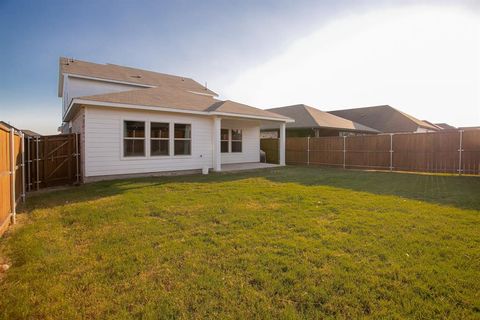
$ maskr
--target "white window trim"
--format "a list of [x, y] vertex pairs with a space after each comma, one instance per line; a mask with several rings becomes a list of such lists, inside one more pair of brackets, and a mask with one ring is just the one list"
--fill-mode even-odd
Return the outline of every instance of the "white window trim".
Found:
[[[231, 130], [230, 128], [230, 132], [229, 136], [230, 140], [230, 145], [229, 147], [230, 153], [235, 154], [242, 154], [243, 152], [243, 134], [244, 130], [242, 129], [236, 128], [232, 128]], [[233, 142], [240, 142], [241, 144], [241, 151], [239, 152], [233, 152], [232, 147]], [[233, 135], [232, 131], [235, 130], [239, 130], [241, 133], [241, 140], [233, 140]]]
[[[221, 147], [220, 149], [220, 153], [225, 155], [228, 154], [243, 154], [244, 152], [243, 136], [244, 130], [243, 128], [221, 128], [221, 130], [228, 130], [228, 148], [228, 152], [221, 152]], [[237, 142], [241, 142], [242, 147], [242, 151], [238, 152], [233, 152], [232, 149], [232, 143], [233, 141]], [[242, 135], [242, 139], [240, 140], [233, 140], [232, 137], [233, 137], [232, 132], [234, 130], [240, 130]], [[227, 141], [227, 140], [219, 140], [222, 142]], [[220, 139], [221, 137], [221, 132], [220, 134]]]
[[230, 143], [231, 139], [231, 129], [225, 128], [221, 128], [221, 131], [224, 130], [227, 130], [227, 136], [228, 134], [227, 140], [222, 140], [221, 137], [221, 132], [220, 133], [220, 141], [221, 143], [226, 141], [227, 143], [227, 150], [226, 152], [222, 152], [220, 146], [220, 153], [223, 154], [229, 154], [231, 151], [231, 147]]
[[[161, 158], [170, 157], [171, 155], [171, 126], [172, 128], [171, 122], [167, 121], [149, 121], [149, 128], [150, 126], [149, 135], [150, 135], [149, 142], [149, 149], [150, 157], [153, 158]], [[168, 124], [169, 136], [168, 138], [152, 138], [151, 135], [151, 124], [154, 123]], [[151, 152], [152, 140], [157, 141], [168, 141], [168, 154], [166, 155], [152, 155]]]
[[[128, 117], [124, 117], [120, 118], [120, 156], [120, 161], [156, 160], [189, 159], [193, 158], [194, 150], [194, 126], [191, 122], [185, 121], [186, 122], [172, 121], [162, 121], [160, 120], [152, 121], [142, 117], [137, 117], [132, 116]], [[141, 156], [127, 157], [124, 156], [124, 127], [125, 121], [139, 121], [145, 123], [145, 156]], [[169, 123], [169, 155], [167, 156], [155, 155], [151, 156], [151, 122], [162, 123]], [[191, 131], [191, 138], [182, 140], [190, 140], [191, 142], [190, 151], [190, 155], [174, 155], [174, 144], [175, 140], [174, 135], [174, 128], [175, 124], [186, 124], [190, 125]]]
[[[191, 158], [193, 154], [193, 127], [191, 123], [183, 122], [174, 122], [173, 127], [173, 135], [172, 137], [173, 141], [172, 145], [173, 149], [172, 157], [176, 159], [187, 158]], [[174, 149], [175, 147], [175, 140], [190, 141], [190, 154], [185, 155], [183, 154], [179, 155], [175, 155]], [[174, 133], [175, 128], [175, 124], [184, 125], [190, 125], [190, 138], [175, 138]]]
[[[149, 142], [147, 147], [147, 141], [149, 141], [149, 122], [143, 119], [129, 118], [122, 118], [121, 120], [120, 131], [120, 159], [123, 160], [134, 160], [145, 159], [149, 157]], [[145, 137], [143, 138], [127, 138], [127, 139], [144, 140], [144, 156], [125, 156], [124, 151], [124, 142], [125, 138], [124, 133], [125, 122], [128, 121], [144, 122], [145, 126]]]

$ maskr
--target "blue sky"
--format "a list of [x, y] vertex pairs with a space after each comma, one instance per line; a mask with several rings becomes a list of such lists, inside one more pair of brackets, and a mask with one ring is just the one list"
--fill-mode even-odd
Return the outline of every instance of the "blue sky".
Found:
[[[335, 33], [317, 35], [340, 21], [367, 21], [368, 15], [375, 13], [377, 17], [402, 17], [414, 12], [421, 16], [422, 12], [430, 13], [435, 8], [441, 8], [450, 13], [452, 8], [458, 11], [459, 20], [466, 14], [473, 22], [478, 16], [479, 8], [476, 1], [422, 1], [423, 11], [418, 8], [419, 1], [174, 1], [18, 1], [0, 0], [0, 119], [22, 128], [28, 128], [44, 133], [54, 133], [61, 121], [60, 116], [61, 102], [56, 93], [58, 77], [58, 57], [63, 56], [100, 63], [114, 63], [192, 77], [201, 83], [208, 82], [208, 86], [225, 98], [231, 98], [263, 108], [296, 102], [307, 102], [327, 111], [337, 106], [348, 107], [377, 102], [403, 104], [394, 106], [420, 117], [449, 122], [450, 115], [446, 113], [442, 119], [432, 107], [423, 109], [406, 99], [399, 98], [396, 91], [389, 95], [374, 97], [365, 90], [356, 93], [356, 83], [349, 83], [342, 91], [352, 90], [351, 100], [346, 100], [334, 87], [322, 93], [323, 86], [313, 87], [306, 93], [276, 94], [284, 91], [282, 85], [291, 88], [297, 86], [307, 87], [297, 79], [309, 76], [292, 72], [274, 86], [265, 84], [273, 68], [280, 69], [286, 64], [291, 65], [288, 59], [303, 60], [292, 53], [299, 43], [314, 43], [313, 35], [326, 40]], [[464, 78], [470, 82], [459, 85], [459, 95], [471, 97], [463, 103], [468, 116], [454, 121], [456, 125], [469, 125], [480, 124], [479, 95], [472, 91], [480, 82], [480, 63], [469, 58], [475, 72]], [[480, 52], [474, 35], [480, 35], [478, 31], [464, 41], [466, 46], [471, 44], [474, 52]], [[318, 45], [312, 48], [304, 47], [310, 52], [321, 49]], [[333, 58], [330, 65], [345, 64]], [[429, 101], [427, 96], [419, 96], [417, 101]], [[353, 27], [339, 23], [337, 29]], [[455, 16], [450, 23], [457, 25]], [[322, 68], [315, 72], [320, 76]], [[371, 37], [380, 37], [373, 32]], [[331, 46], [337, 46], [337, 40]]]

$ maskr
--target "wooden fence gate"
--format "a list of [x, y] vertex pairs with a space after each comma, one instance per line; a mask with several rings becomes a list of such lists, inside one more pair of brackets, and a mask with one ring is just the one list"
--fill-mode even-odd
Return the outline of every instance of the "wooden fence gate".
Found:
[[80, 168], [79, 138], [77, 133], [59, 135], [32, 137], [26, 137], [25, 149], [26, 169], [26, 181], [27, 191], [37, 190], [41, 188], [70, 184], [79, 183], [81, 175]]

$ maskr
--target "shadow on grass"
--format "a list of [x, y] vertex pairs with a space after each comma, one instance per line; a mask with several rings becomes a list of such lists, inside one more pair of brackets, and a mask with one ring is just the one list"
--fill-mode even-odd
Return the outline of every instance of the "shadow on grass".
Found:
[[442, 205], [447, 205], [465, 209], [480, 210], [480, 177], [473, 177], [445, 175], [433, 175], [406, 173], [375, 172], [335, 169], [310, 166], [288, 166], [288, 167], [224, 173], [216, 173], [208, 175], [194, 175], [138, 178], [121, 180], [98, 182], [58, 191], [43, 193], [35, 195], [29, 199], [25, 208], [28, 212], [30, 209], [51, 207], [74, 203], [94, 200], [106, 197], [118, 195], [131, 190], [139, 190], [174, 183], [215, 183], [228, 182], [252, 178], [263, 178], [276, 183], [294, 183], [306, 186], [324, 186], [382, 195], [390, 195]]

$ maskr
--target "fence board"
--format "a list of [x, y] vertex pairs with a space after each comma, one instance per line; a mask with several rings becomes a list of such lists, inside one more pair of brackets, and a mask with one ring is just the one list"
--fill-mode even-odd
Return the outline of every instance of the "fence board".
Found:
[[[480, 130], [473, 129], [464, 131], [452, 131], [425, 133], [405, 133], [341, 137], [297, 138], [286, 138], [286, 164], [312, 164], [334, 166], [344, 166], [349, 168], [381, 169], [386, 170], [390, 169], [404, 171], [480, 174]], [[462, 139], [461, 164], [460, 161], [460, 137], [462, 133]]]
[[11, 211], [11, 192], [10, 169], [10, 141], [9, 132], [6, 128], [0, 127], [0, 190], [1, 188], [0, 197], [0, 235], [2, 234], [9, 222], [10, 215]]

